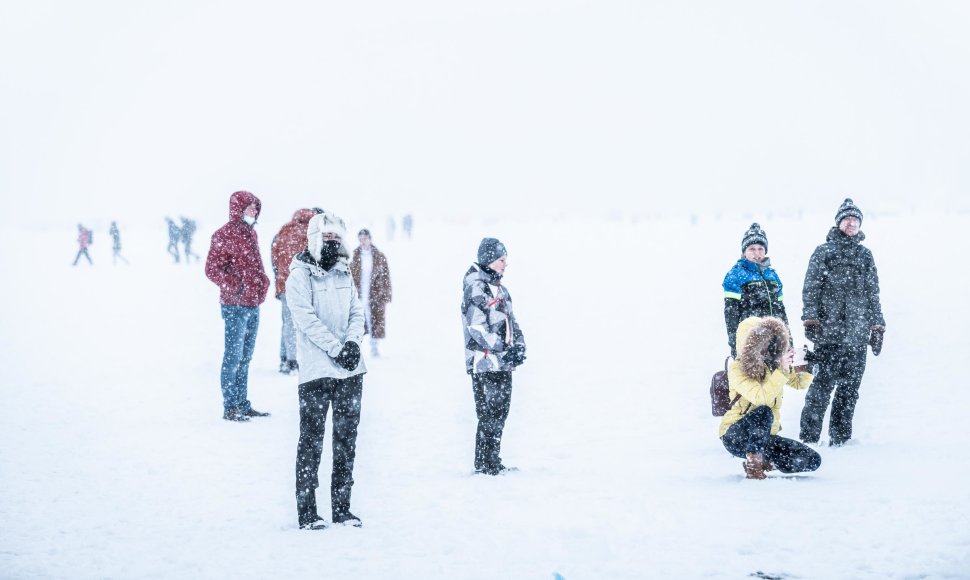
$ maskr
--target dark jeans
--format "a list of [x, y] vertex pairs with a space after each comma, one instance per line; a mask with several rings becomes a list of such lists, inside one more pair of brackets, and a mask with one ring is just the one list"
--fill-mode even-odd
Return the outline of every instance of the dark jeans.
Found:
[[224, 411], [236, 408], [244, 413], [252, 408], [248, 398], [248, 372], [254, 349], [259, 320], [259, 307], [233, 306], [222, 305], [221, 310], [225, 324], [224, 345], [224, 356], [221, 369], [221, 384], [224, 401]]
[[318, 474], [322, 453], [327, 410], [333, 404], [333, 462], [331, 484], [331, 494], [332, 512], [334, 516], [349, 511], [351, 492], [354, 481], [352, 476], [355, 458], [357, 431], [360, 418], [363, 373], [344, 379], [322, 378], [299, 385], [300, 409], [300, 434], [296, 462], [296, 492], [299, 511], [307, 496], [314, 494], [319, 484]]
[[512, 372], [489, 372], [472, 374], [473, 389], [478, 422], [475, 451], [475, 469], [479, 470], [498, 467], [501, 463], [500, 452], [502, 435], [510, 407], [512, 386]]
[[80, 248], [72, 265], [76, 266], [82, 255], [88, 260], [89, 264], [94, 265], [87, 250], [87, 248]]
[[835, 390], [830, 419], [829, 430], [830, 444], [841, 445], [852, 437], [852, 421], [866, 364], [867, 346], [863, 345], [822, 345], [814, 351], [819, 358], [818, 371], [808, 391], [801, 417], [800, 440], [809, 443], [818, 443], [820, 436], [824, 417], [833, 389]]
[[728, 429], [722, 439], [723, 446], [735, 457], [745, 458], [747, 452], [761, 452], [769, 462], [783, 473], [793, 473], [817, 470], [821, 463], [821, 457], [817, 452], [800, 442], [775, 435], [770, 434], [773, 417], [771, 409], [766, 406], [760, 406], [751, 411]]

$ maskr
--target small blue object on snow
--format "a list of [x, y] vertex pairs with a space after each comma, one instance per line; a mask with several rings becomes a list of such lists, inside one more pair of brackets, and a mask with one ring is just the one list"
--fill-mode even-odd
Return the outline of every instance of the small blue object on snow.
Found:
[[565, 579], [562, 575], [557, 572], [553, 572], [553, 580], [565, 580]]

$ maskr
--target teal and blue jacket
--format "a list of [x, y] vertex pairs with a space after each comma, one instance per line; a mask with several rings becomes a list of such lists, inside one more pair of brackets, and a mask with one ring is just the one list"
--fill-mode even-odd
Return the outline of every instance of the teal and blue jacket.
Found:
[[772, 316], [783, 320], [787, 327], [788, 321], [783, 300], [783, 284], [767, 258], [760, 264], [741, 258], [726, 275], [722, 284], [724, 292], [724, 312], [728, 341], [732, 356], [736, 356], [736, 334], [739, 323], [746, 318], [753, 316], [761, 317]]

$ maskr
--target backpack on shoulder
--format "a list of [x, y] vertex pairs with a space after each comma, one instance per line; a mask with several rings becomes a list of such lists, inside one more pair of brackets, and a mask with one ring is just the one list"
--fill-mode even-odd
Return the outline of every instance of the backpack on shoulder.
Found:
[[727, 372], [729, 357], [725, 359], [724, 370], [719, 371], [714, 374], [711, 381], [710, 392], [713, 416], [719, 417], [724, 415], [737, 401], [740, 397], [740, 393], [731, 401], [729, 390], [730, 390]]

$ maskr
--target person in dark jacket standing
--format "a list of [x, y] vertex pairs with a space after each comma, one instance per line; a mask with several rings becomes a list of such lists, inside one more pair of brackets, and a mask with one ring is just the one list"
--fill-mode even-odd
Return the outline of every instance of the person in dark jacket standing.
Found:
[[206, 276], [219, 287], [222, 316], [225, 323], [225, 348], [221, 371], [221, 384], [224, 401], [224, 419], [231, 421], [247, 421], [251, 418], [270, 415], [254, 410], [248, 398], [248, 372], [254, 349], [259, 320], [259, 305], [264, 302], [270, 283], [262, 262], [254, 228], [261, 209], [261, 201], [248, 191], [237, 191], [230, 196], [230, 220], [213, 234], [205, 268]]
[[866, 236], [860, 231], [863, 213], [848, 197], [838, 209], [835, 219], [836, 226], [828, 233], [826, 242], [816, 248], [810, 260], [803, 287], [803, 321], [806, 337], [814, 343], [818, 371], [807, 395], [801, 418], [800, 439], [807, 443], [817, 443], [820, 438], [823, 420], [833, 389], [835, 390], [829, 426], [829, 443], [835, 446], [844, 444], [852, 438], [852, 420], [867, 359], [867, 344], [871, 346], [874, 356], [881, 352], [885, 324], [880, 303], [880, 292], [877, 271], [871, 251], [861, 244]]
[[477, 260], [464, 275], [462, 309], [466, 370], [471, 376], [478, 423], [476, 438], [474, 466], [477, 473], [497, 475], [507, 471], [500, 458], [501, 440], [510, 408], [513, 370], [524, 363], [526, 356], [525, 339], [513, 313], [511, 295], [501, 283], [507, 263], [506, 247], [496, 238], [484, 238], [479, 245]]
[[364, 332], [364, 312], [347, 264], [348, 252], [342, 241], [347, 234], [343, 219], [325, 212], [312, 217], [307, 228], [307, 248], [292, 259], [285, 292], [297, 334], [297, 358], [299, 370], [300, 430], [296, 462], [296, 495], [299, 527], [308, 530], [326, 528], [328, 523], [317, 514], [316, 493], [328, 407], [333, 406], [333, 440], [331, 490], [332, 519], [334, 523], [361, 527], [361, 520], [350, 511], [357, 433], [360, 418], [363, 374], [367, 371], [359, 354]]
[[742, 256], [726, 275], [722, 285], [724, 292], [724, 316], [727, 330], [728, 342], [732, 357], [736, 357], [736, 336], [739, 323], [746, 318], [770, 316], [781, 319], [788, 326], [788, 320], [783, 301], [783, 286], [767, 255], [768, 243], [766, 235], [758, 223], [753, 223], [743, 236], [741, 247]]
[[365, 313], [366, 333], [370, 335], [371, 356], [379, 356], [378, 340], [385, 338], [385, 315], [387, 303], [391, 302], [392, 290], [388, 263], [386, 256], [371, 243], [371, 235], [369, 230], [363, 228], [358, 234], [359, 246], [354, 250], [350, 266], [356, 288], [358, 289]]

